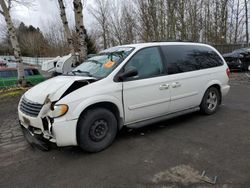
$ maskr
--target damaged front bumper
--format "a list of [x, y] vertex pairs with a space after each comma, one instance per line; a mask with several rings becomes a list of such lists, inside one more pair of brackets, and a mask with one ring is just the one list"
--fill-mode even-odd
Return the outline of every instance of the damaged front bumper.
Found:
[[34, 133], [34, 131], [32, 127], [30, 126], [27, 128], [25, 128], [20, 122], [20, 125], [22, 129], [23, 134], [26, 139], [28, 142], [28, 143], [37, 148], [44, 151], [48, 151], [50, 147], [49, 141], [42, 136]]
[[39, 114], [37, 117], [32, 117], [24, 113], [18, 107], [18, 111], [19, 121], [23, 131], [23, 133], [29, 143], [34, 146], [42, 150], [48, 150], [49, 148], [50, 143], [54, 143], [58, 146], [73, 146], [77, 145], [76, 135], [77, 119], [73, 120], [66, 120], [66, 119], [62, 117], [60, 118], [56, 118], [51, 121], [48, 116], [43, 116], [42, 118]]

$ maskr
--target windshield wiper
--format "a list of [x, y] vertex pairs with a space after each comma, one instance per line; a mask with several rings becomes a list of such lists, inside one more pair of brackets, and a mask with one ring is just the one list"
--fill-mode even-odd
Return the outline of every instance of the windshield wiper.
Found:
[[89, 62], [93, 62], [93, 63], [102, 65], [103, 64], [96, 60], [86, 60]]
[[124, 59], [125, 55], [125, 52], [123, 51], [117, 51], [113, 52], [108, 52], [100, 53], [100, 55], [108, 55], [108, 57], [112, 62], [113, 60], [113, 56], [116, 56], [120, 58], [120, 59]]
[[81, 75], [81, 73], [85, 74], [90, 77], [93, 77], [88, 71], [76, 70], [72, 71], [70, 71], [74, 74], [72, 75], [76, 75], [76, 73], [80, 73]]

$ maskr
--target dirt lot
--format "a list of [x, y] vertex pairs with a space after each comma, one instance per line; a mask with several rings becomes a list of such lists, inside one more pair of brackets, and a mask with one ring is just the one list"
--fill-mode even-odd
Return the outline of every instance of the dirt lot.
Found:
[[95, 154], [84, 153], [78, 147], [56, 148], [47, 153], [31, 148], [25, 141], [18, 126], [17, 111], [17, 106], [20, 95], [0, 97], [0, 187], [115, 187], [214, 187], [200, 179], [201, 174], [204, 169], [209, 177], [218, 176], [216, 187], [250, 187], [250, 78], [241, 73], [235, 73], [231, 75], [232, 88], [229, 95], [224, 99], [223, 103], [217, 113], [211, 116], [203, 116], [198, 113], [194, 113], [136, 130], [124, 129], [118, 136], [114, 144], [105, 151]]

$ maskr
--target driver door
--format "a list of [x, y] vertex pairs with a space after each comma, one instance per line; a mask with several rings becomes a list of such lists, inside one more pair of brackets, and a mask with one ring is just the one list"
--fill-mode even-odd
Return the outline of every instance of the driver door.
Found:
[[124, 106], [125, 120], [125, 124], [129, 124], [149, 119], [163, 115], [167, 114], [169, 112], [170, 98], [170, 89], [168, 80], [162, 60], [158, 47], [150, 47], [138, 51], [128, 62], [125, 66], [125, 69], [131, 66], [135, 67], [138, 71], [138, 75], [134, 77], [128, 79], [123, 82], [123, 94]]

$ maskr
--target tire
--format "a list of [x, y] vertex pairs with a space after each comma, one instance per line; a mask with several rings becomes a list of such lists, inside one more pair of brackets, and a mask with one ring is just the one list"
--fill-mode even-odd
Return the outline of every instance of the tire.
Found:
[[218, 108], [219, 104], [220, 104], [221, 98], [220, 94], [217, 88], [213, 87], [209, 87], [211, 88], [208, 88], [203, 97], [202, 101], [200, 105], [200, 110], [203, 114], [210, 115], [215, 113]]
[[26, 83], [26, 87], [33, 87], [34, 85], [30, 82], [29, 81]]
[[114, 114], [110, 111], [104, 108], [95, 108], [97, 109], [93, 109], [89, 110], [84, 114], [80, 116], [78, 124], [77, 133], [77, 140], [78, 144], [84, 151], [91, 152], [98, 152], [103, 150], [109, 146], [114, 140], [116, 136], [117, 132], [117, 120]]

